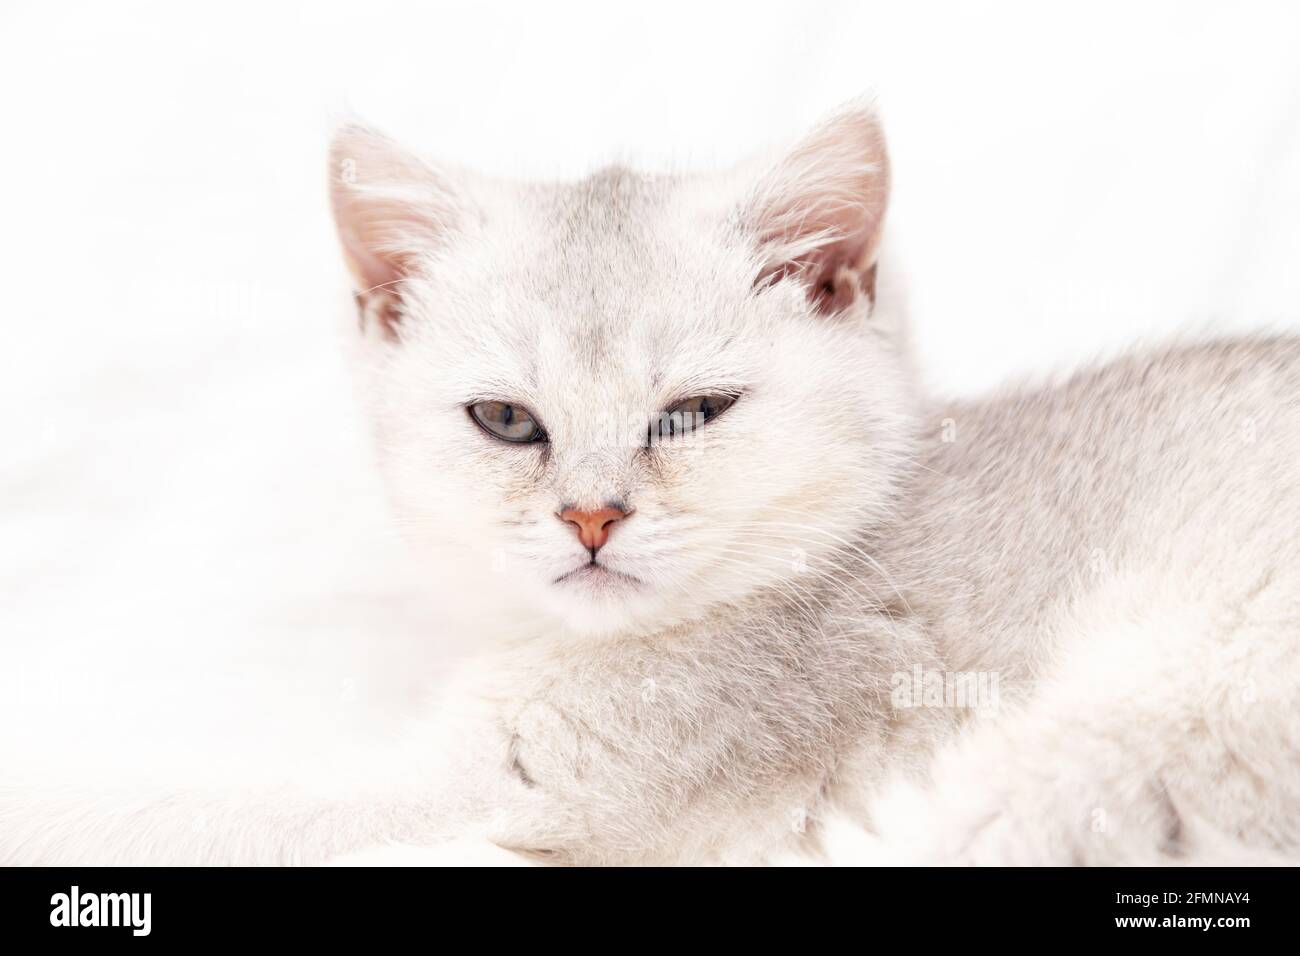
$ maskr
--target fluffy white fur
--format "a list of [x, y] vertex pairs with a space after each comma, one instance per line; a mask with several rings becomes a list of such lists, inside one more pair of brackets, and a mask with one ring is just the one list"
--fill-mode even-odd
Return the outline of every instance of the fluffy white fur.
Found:
[[[842, 111], [786, 153], [720, 177], [649, 177], [613, 168], [571, 185], [500, 183], [429, 165], [361, 126], [341, 130], [330, 158], [335, 215], [358, 289], [357, 382], [399, 525], [457, 604], [483, 607], [480, 659], [427, 717], [408, 729], [387, 774], [346, 793], [68, 795], [9, 794], [0, 817], [0, 859], [39, 862], [313, 862], [393, 843], [432, 848], [436, 861], [471, 840], [560, 863], [716, 863], [818, 857], [827, 827], [860, 827], [864, 858], [896, 862], [1101, 863], [1287, 857], [1300, 841], [1300, 570], [1300, 344], [1285, 340], [1208, 344], [1129, 358], [1050, 387], [1016, 389], [979, 403], [949, 406], [918, 394], [887, 268], [875, 282], [888, 182], [882, 136], [868, 108]], [[998, 675], [997, 708], [900, 704], [896, 678], [916, 670]], [[599, 560], [620, 575], [556, 582], [588, 557], [556, 511], [614, 501], [634, 512], [615, 529]], [[690, 440], [644, 448], [645, 421], [683, 397], [736, 393], [739, 401]], [[547, 445], [504, 445], [476, 429], [464, 408], [489, 398], [526, 404], [547, 428]]]

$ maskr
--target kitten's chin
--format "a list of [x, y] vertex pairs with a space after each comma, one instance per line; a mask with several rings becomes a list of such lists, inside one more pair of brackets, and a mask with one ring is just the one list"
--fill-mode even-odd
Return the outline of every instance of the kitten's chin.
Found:
[[628, 608], [609, 606], [599, 606], [593, 603], [580, 604], [574, 601], [573, 605], [560, 612], [562, 621], [574, 633], [582, 637], [596, 638], [620, 635], [638, 629], [638, 617]]
[[584, 636], [610, 636], [635, 631], [653, 630], [662, 624], [661, 601], [645, 583], [629, 575], [615, 571], [588, 566], [573, 571], [551, 582], [545, 590], [544, 601], [549, 611], [574, 633]]

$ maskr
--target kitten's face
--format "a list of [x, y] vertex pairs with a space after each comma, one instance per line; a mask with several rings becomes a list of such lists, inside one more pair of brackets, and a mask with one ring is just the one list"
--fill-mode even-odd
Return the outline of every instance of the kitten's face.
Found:
[[[545, 612], [586, 633], [651, 628], [687, 619], [767, 585], [797, 593], [803, 575], [833, 572], [834, 552], [887, 507], [897, 460], [906, 451], [905, 382], [896, 346], [871, 318], [867, 276], [882, 207], [872, 206], [866, 225], [851, 219], [826, 243], [826, 217], [789, 209], [788, 181], [724, 198], [735, 185], [649, 178], [613, 170], [572, 185], [527, 187], [462, 181], [453, 197], [440, 176], [437, 223], [404, 221], [401, 240], [368, 241], [384, 255], [358, 278], [366, 287], [397, 281], [401, 298], [369, 295], [365, 329], [370, 367], [365, 379], [383, 464], [404, 524], [417, 539], [449, 545], [480, 566], [484, 601], [495, 593]], [[816, 180], [813, 207], [834, 185]], [[363, 231], [347, 232], [347, 206], [339, 210], [346, 243]], [[421, 229], [439, 231], [411, 251]], [[404, 178], [437, 175], [406, 166]], [[851, 170], [861, 184], [866, 155]]]

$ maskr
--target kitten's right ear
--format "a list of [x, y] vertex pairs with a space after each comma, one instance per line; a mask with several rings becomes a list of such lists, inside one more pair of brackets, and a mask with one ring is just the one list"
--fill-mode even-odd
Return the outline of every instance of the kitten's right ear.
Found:
[[330, 182], [332, 211], [343, 253], [357, 287], [357, 298], [363, 322], [373, 317], [388, 336], [395, 336], [400, 315], [400, 284], [418, 268], [421, 258], [435, 251], [462, 219], [465, 211], [445, 176], [380, 133], [359, 124], [349, 123], [337, 130], [330, 147]]

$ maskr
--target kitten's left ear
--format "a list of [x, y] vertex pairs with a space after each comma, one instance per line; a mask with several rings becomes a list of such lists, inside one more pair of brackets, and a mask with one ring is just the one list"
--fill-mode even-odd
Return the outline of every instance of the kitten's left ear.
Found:
[[859, 294], [874, 297], [875, 267], [889, 191], [889, 169], [884, 137], [874, 110], [867, 104], [856, 104], [827, 119], [763, 174], [742, 208], [744, 227], [757, 237], [764, 263], [757, 284], [770, 284], [793, 276], [806, 284], [810, 301], [820, 313], [836, 313], [854, 301]]

